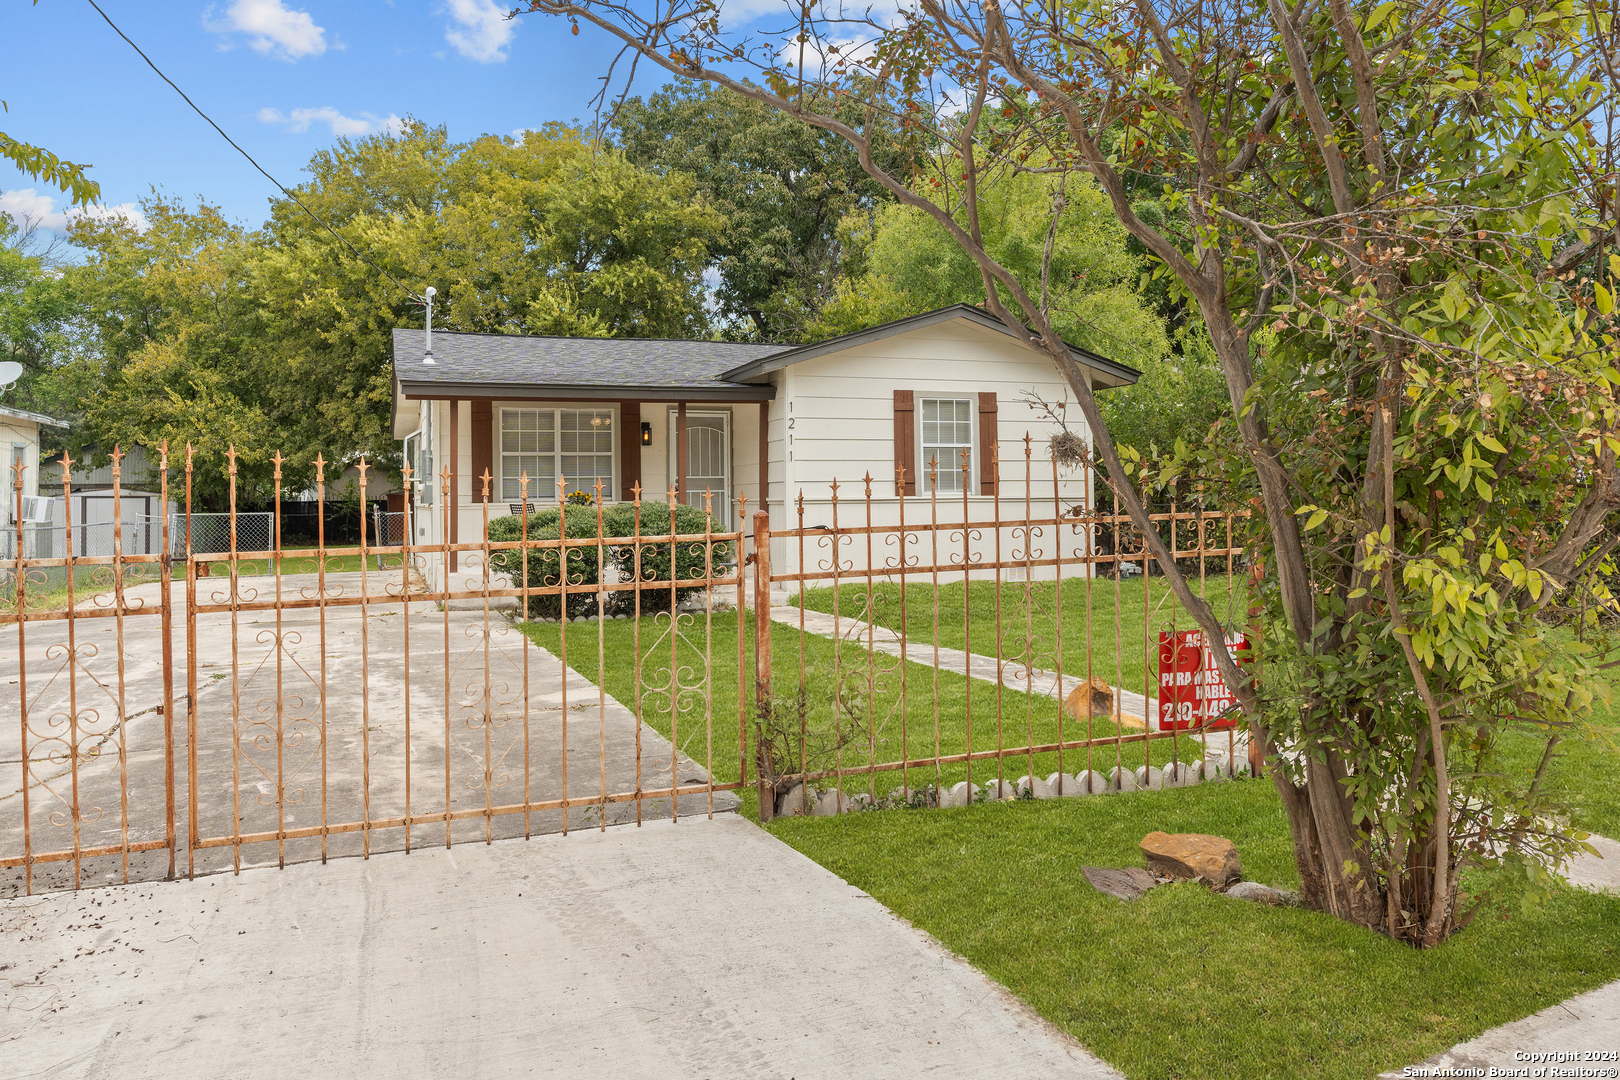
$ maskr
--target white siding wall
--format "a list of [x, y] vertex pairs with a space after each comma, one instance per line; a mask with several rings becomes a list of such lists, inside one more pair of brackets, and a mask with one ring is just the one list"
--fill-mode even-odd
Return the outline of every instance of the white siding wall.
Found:
[[[974, 398], [974, 481], [966, 504], [970, 521], [991, 521], [996, 511], [995, 498], [979, 495], [979, 437], [976, 398], [980, 392], [996, 393], [1002, 517], [1023, 516], [1026, 483], [1024, 435], [1031, 436], [1030, 509], [1034, 516], [1053, 516], [1053, 477], [1045, 446], [1059, 427], [1027, 404], [1024, 394], [1031, 390], [1048, 402], [1068, 402], [1069, 428], [1089, 440], [1089, 432], [1069, 389], [1051, 361], [1006, 336], [960, 319], [799, 363], [786, 372], [779, 400], [784, 412], [785, 460], [772, 469], [787, 479], [787, 505], [773, 490], [772, 525], [777, 529], [797, 527], [796, 498], [803, 494], [807, 527], [831, 525], [831, 482], [839, 482], [840, 525], [865, 524], [864, 476], [872, 475], [873, 524], [892, 524], [899, 518], [895, 487], [894, 390], [912, 390], [917, 399], [936, 396]], [[1085, 486], [1078, 472], [1064, 470], [1058, 478], [1059, 501], [1065, 508], [1084, 499]], [[773, 562], [778, 572], [797, 572], [797, 543], [773, 545]], [[941, 520], [963, 518], [963, 496], [941, 496]], [[916, 499], [908, 499], [908, 521], [929, 512], [921, 484]], [[865, 566], [864, 541], [844, 556]], [[985, 559], [993, 558], [994, 532], [986, 529], [984, 552]], [[881, 567], [887, 559], [876, 550], [872, 561]], [[807, 549], [805, 561], [812, 570], [817, 562]], [[1003, 535], [1004, 550], [1012, 550], [1011, 535]], [[921, 430], [920, 406], [915, 427]]]
[[12, 468], [14, 448], [20, 445], [24, 450], [23, 495], [29, 497], [38, 495], [39, 471], [39, 428], [37, 423], [19, 418], [0, 416], [0, 466], [3, 470], [3, 485], [5, 512], [0, 514], [0, 520], [10, 522], [15, 510], [15, 478]]

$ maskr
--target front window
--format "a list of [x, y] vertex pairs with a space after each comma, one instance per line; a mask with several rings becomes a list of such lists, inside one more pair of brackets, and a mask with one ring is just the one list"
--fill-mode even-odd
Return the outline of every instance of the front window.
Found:
[[594, 495], [599, 479], [606, 497], [612, 498], [614, 433], [611, 409], [555, 409], [505, 408], [501, 409], [500, 440], [501, 500], [514, 503], [523, 498], [522, 477], [528, 476], [527, 498], [531, 500], [556, 500], [558, 475], [564, 478], [566, 493], [581, 490]]
[[970, 399], [924, 398], [920, 401], [921, 426], [921, 451], [919, 466], [922, 482], [920, 491], [929, 492], [930, 475], [937, 475], [937, 487], [931, 489], [943, 493], [961, 493], [971, 482], [972, 458], [972, 424], [973, 404]]

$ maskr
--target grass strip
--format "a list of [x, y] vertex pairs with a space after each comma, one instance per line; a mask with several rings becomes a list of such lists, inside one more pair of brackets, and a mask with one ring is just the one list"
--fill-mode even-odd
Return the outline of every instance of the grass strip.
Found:
[[[777, 836], [940, 940], [1132, 1078], [1363, 1078], [1406, 1066], [1484, 1031], [1620, 977], [1620, 900], [1565, 888], [1540, 908], [1482, 916], [1466, 931], [1432, 951], [1420, 952], [1313, 911], [1269, 908], [1212, 894], [1199, 885], [1161, 886], [1131, 905], [1096, 892], [1081, 877], [1082, 866], [1141, 866], [1137, 843], [1147, 831], [1215, 833], [1235, 840], [1248, 878], [1287, 888], [1297, 887], [1286, 822], [1269, 781], [1233, 782], [1160, 792], [978, 806], [957, 810], [893, 811], [829, 818], [782, 818], [768, 827]], [[1466, 883], [1477, 888], [1490, 882], [1477, 874]]]
[[[811, 772], [834, 767], [831, 736], [838, 716], [848, 741], [840, 754], [845, 769], [935, 755], [935, 712], [938, 716], [938, 749], [941, 756], [1055, 743], [1059, 736], [1059, 704], [1053, 700], [873, 652], [853, 642], [835, 642], [776, 622], [772, 627], [774, 692], [791, 725], [798, 723], [801, 694], [811, 748], [807, 756]], [[641, 620], [641, 686], [638, 700], [634, 621], [520, 624], [525, 635], [556, 655], [566, 632], [569, 665], [631, 709], [666, 738], [677, 724], [679, 748], [724, 782], [738, 779], [737, 615], [717, 611], [706, 630], [702, 613], [681, 616], [672, 666], [668, 615]], [[1118, 763], [1133, 770], [1144, 762], [1144, 746], [1139, 742], [1079, 749], [1062, 753], [1062, 771], [1072, 774], [1088, 767], [1104, 772]], [[1030, 771], [1031, 755], [1010, 756], [973, 762], [972, 781], [1014, 780]], [[840, 786], [846, 793], [869, 792], [880, 798], [904, 783], [900, 770], [846, 777]], [[1197, 760], [1204, 750], [1196, 739], [1154, 740], [1148, 754], [1160, 766], [1177, 750], [1181, 760]], [[751, 614], [744, 619], [745, 693], [753, 709], [753, 630]], [[966, 763], [940, 765], [937, 780], [947, 787], [969, 777]], [[1034, 776], [1060, 771], [1057, 752], [1033, 754]], [[936, 781], [935, 768], [912, 768], [905, 779], [914, 789]], [[1065, 742], [1087, 737], [1087, 726], [1065, 716], [1061, 732]], [[1118, 730], [1105, 718], [1094, 718], [1089, 729], [1091, 738], [1111, 738]], [[671, 716], [671, 666], [688, 691], [674, 695], [678, 706]], [[705, 758], [711, 751], [707, 717], [712, 717], [712, 766]], [[748, 743], [754, 745], [753, 714], [750, 710]], [[1212, 745], [1223, 745], [1226, 736], [1211, 734]], [[598, 666], [598, 626], [604, 658]]]

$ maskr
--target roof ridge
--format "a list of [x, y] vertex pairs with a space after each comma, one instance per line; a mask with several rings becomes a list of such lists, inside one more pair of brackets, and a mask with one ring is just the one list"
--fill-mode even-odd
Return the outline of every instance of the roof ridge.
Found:
[[[561, 335], [511, 334], [493, 332], [478, 332], [435, 330], [436, 334], [447, 337], [484, 337], [500, 339], [584, 342], [631, 342], [690, 345], [720, 345], [736, 347], [782, 349], [798, 349], [802, 344], [759, 343], [715, 341], [706, 339], [624, 337], [612, 337], [598, 338]], [[392, 332], [412, 332], [425, 334], [425, 328], [395, 327]]]

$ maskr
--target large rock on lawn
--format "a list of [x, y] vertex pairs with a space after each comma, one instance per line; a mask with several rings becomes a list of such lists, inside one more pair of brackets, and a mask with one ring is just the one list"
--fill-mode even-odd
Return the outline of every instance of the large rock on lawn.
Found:
[[1241, 878], [1241, 866], [1235, 845], [1229, 839], [1201, 834], [1171, 834], [1155, 831], [1145, 836], [1140, 843], [1149, 870], [1162, 876], [1187, 879], [1201, 877], [1217, 888], [1223, 889]]

